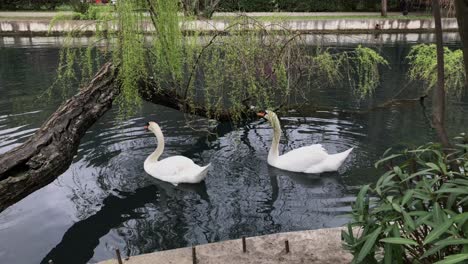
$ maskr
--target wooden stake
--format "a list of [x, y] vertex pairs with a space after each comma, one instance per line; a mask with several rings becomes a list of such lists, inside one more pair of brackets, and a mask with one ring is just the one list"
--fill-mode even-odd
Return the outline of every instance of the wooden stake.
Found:
[[243, 253], [246, 253], [246, 239], [244, 235], [242, 238], [242, 245]]
[[197, 264], [196, 250], [195, 246], [192, 246], [192, 262], [193, 264]]
[[116, 252], [117, 259], [119, 264], [123, 264], [120, 252], [120, 250], [118, 249], [115, 250]]
[[286, 253], [287, 255], [290, 251], [289, 246], [289, 241], [287, 240], [285, 240], [285, 247]]

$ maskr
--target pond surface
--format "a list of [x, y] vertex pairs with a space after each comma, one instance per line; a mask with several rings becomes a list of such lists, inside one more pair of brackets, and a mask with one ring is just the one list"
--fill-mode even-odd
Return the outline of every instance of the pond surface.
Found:
[[[218, 127], [219, 138], [206, 134], [207, 120], [190, 120], [181, 113], [161, 106], [145, 103], [136, 115], [124, 120], [117, 119], [117, 109], [112, 109], [87, 132], [71, 167], [53, 183], [39, 190], [0, 214], [0, 258], [2, 263], [24, 264], [43, 262], [53, 259], [57, 263], [92, 263], [114, 257], [114, 249], [119, 248], [125, 256], [249, 236], [280, 232], [341, 226], [347, 222], [346, 216], [359, 185], [376, 181], [380, 173], [372, 168], [374, 163], [388, 147], [400, 149], [417, 145], [435, 139], [419, 103], [376, 109], [370, 108], [389, 99], [408, 83], [405, 74], [407, 68], [404, 59], [412, 43], [382, 45], [377, 48], [390, 62], [390, 67], [382, 71], [382, 83], [371, 100], [359, 101], [347, 87], [315, 89], [311, 102], [327, 110], [315, 111], [308, 109], [281, 115], [281, 120], [284, 132], [281, 151], [320, 142], [332, 154], [354, 146], [354, 150], [338, 172], [310, 175], [285, 172], [268, 166], [266, 162], [273, 129], [258, 120], [241, 127], [233, 128], [226, 124]], [[0, 154], [25, 141], [57, 107], [61, 101], [58, 96], [44, 101], [38, 99], [53, 81], [58, 59], [58, 48], [43, 46], [21, 46], [0, 48]], [[162, 156], [185, 155], [199, 164], [212, 163], [207, 179], [202, 184], [173, 186], [153, 179], [143, 171], [143, 160], [155, 149], [155, 137], [144, 131], [143, 125], [152, 119], [161, 125], [166, 138], [166, 150]], [[451, 136], [466, 130], [468, 126], [468, 99], [450, 101], [447, 121]], [[423, 88], [421, 84], [413, 83], [400, 94], [399, 98], [415, 98]]]

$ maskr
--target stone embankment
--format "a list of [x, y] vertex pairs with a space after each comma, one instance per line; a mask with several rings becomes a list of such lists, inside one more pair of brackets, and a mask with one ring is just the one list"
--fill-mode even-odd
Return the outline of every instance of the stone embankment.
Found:
[[[336, 34], [343, 33], [416, 33], [433, 32], [435, 27], [432, 19], [385, 19], [369, 18], [363, 19], [357, 18], [335, 19], [305, 19], [264, 21], [259, 21], [264, 29], [271, 31], [282, 31], [285, 29], [295, 32], [308, 33], [332, 33]], [[0, 20], [0, 35], [6, 36], [11, 35], [40, 36], [44, 36], [49, 35], [54, 36], [65, 35], [78, 28], [88, 34], [92, 35], [96, 30], [96, 23], [93, 21], [68, 20], [55, 22], [51, 27], [49, 19], [26, 19], [4, 18]], [[231, 26], [234, 23], [232, 19], [219, 20], [200, 20], [181, 23], [181, 27], [185, 33], [189, 33], [193, 31], [203, 32], [207, 34], [214, 33], [225, 32], [229, 26], [231, 30], [251, 30], [255, 28], [252, 24]], [[442, 21], [444, 32], [457, 31], [457, 21], [453, 18], [447, 18]], [[146, 33], [154, 32], [154, 27], [149, 21], [143, 24], [143, 31]], [[110, 28], [115, 27], [115, 25], [109, 25]]]
[[[352, 259], [351, 254], [343, 249], [341, 238], [341, 228], [324, 229], [282, 233], [246, 238], [245, 243], [246, 252], [244, 253], [241, 239], [232, 240], [196, 246], [195, 251], [196, 262], [193, 262], [193, 248], [183, 248], [157, 252], [142, 255], [132, 256], [127, 259], [123, 256], [123, 264], [191, 264], [195, 263], [202, 264], [272, 264], [280, 263], [297, 264], [301, 263], [316, 264], [341, 264], [350, 263]], [[98, 264], [118, 264], [117, 258], [105, 261]], [[287, 252], [285, 240], [288, 241], [289, 252]]]

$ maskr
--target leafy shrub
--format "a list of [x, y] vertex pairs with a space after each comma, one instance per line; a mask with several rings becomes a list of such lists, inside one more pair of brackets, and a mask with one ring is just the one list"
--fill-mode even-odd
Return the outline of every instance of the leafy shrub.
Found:
[[[437, 83], [437, 67], [436, 44], [421, 44], [419, 45], [413, 46], [407, 57], [410, 65], [409, 74], [409, 78], [412, 80], [420, 80], [425, 81], [428, 85], [428, 90], [432, 89]], [[460, 97], [463, 90], [466, 77], [464, 67], [463, 52], [460, 50], [451, 50], [444, 46], [444, 59], [445, 81], [445, 87], [449, 94]]]
[[69, 3], [73, 11], [79, 13], [83, 14], [86, 13], [90, 5], [88, 1], [76, 0], [69, 0], [68, 4]]
[[[229, 11], [260, 12], [283, 11], [284, 12], [317, 12], [326, 11], [331, 12], [335, 11], [339, 12], [360, 11], [380, 11], [380, 1], [372, 0], [338, 0], [316, 1], [292, 0], [222, 0], [219, 5], [219, 9], [223, 11]], [[399, 0], [388, 0], [388, 7], [389, 11], [399, 11]]]
[[374, 187], [367, 185], [362, 187], [352, 208], [352, 221], [348, 226], [348, 230], [342, 234], [346, 246], [354, 256], [353, 263], [436, 263], [440, 264], [459, 263], [468, 260], [468, 143], [468, 137], [464, 136], [461, 143], [456, 145], [453, 150], [444, 152], [439, 145], [430, 143], [412, 150], [406, 150], [399, 154], [388, 155], [376, 163], [376, 166], [386, 165], [389, 170], [380, 177]]
[[32, 1], [28, 0], [1, 0], [0, 3], [0, 10], [39, 10], [44, 9], [49, 10], [53, 10], [58, 6], [63, 3], [63, 0], [36, 0]]

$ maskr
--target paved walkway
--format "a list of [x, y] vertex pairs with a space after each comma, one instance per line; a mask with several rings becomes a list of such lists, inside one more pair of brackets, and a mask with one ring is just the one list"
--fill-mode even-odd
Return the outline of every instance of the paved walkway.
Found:
[[[254, 237], [250, 237], [246, 239], [246, 254], [242, 250], [242, 243], [241, 239], [227, 241], [196, 246], [196, 259], [199, 264], [267, 264], [277, 264], [281, 263], [294, 264], [304, 263], [313, 264], [343, 264], [350, 263], [352, 258], [351, 254], [343, 249], [341, 238], [341, 228], [332, 228], [328, 229], [324, 229], [283, 233]], [[178, 249], [170, 250], [135, 256], [131, 256], [128, 260], [123, 261], [124, 264], [193, 264], [191, 247]], [[116, 264], [119, 262], [115, 259], [111, 259], [98, 264]], [[285, 243], [288, 239], [290, 252], [286, 254]]]
[[[285, 17], [283, 16], [299, 17], [303, 16], [307, 17], [314, 16], [336, 16], [340, 17], [347, 16], [378, 16], [381, 14], [378, 12], [255, 12], [245, 13], [223, 12], [218, 12], [214, 14], [214, 17], [236, 16], [242, 14], [254, 17], [267, 17], [278, 16]], [[26, 19], [37, 18], [46, 18], [50, 19], [54, 17], [57, 13], [61, 13], [70, 15], [74, 12], [69, 11], [61, 12], [36, 12], [20, 11], [10, 12], [0, 11], [0, 18], [22, 18]], [[413, 16], [430, 15], [429, 13], [410, 13], [409, 16]], [[387, 16], [401, 16], [401, 13], [397, 12], [389, 12]]]
[[[220, 16], [236, 16], [240, 14], [243, 14], [254, 17], [263, 17], [282, 16], [282, 17], [286, 16], [299, 17], [304, 16], [308, 17], [313, 16], [335, 16], [339, 17], [350, 16], [380, 16], [380, 12], [252, 12], [246, 13], [238, 12], [240, 13], [230, 12], [216, 12], [213, 17]], [[423, 13], [419, 12], [417, 13], [411, 13], [407, 16], [411, 16], [432, 15], [429, 13]], [[400, 16], [403, 14], [400, 12], [388, 12], [387, 15], [390, 16]]]
[[22, 18], [26, 19], [37, 18], [47, 18], [51, 19], [52, 18], [59, 13], [62, 13], [71, 15], [74, 12], [69, 11], [63, 12], [38, 12], [18, 11], [10, 12], [4, 11], [0, 11], [0, 17], [5, 18]]

